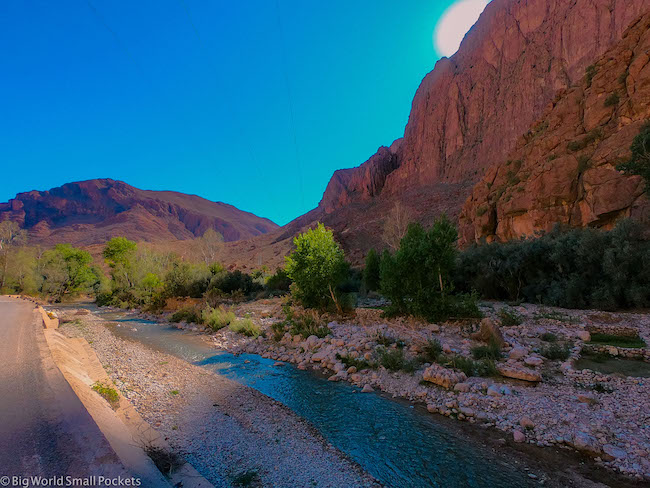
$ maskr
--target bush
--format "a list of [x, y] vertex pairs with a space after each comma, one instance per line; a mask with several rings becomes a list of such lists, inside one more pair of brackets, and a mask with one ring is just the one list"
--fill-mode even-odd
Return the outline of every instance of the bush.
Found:
[[442, 353], [442, 347], [440, 343], [437, 339], [429, 339], [423, 348], [422, 352], [421, 357], [425, 362], [433, 363], [438, 362], [439, 357]]
[[378, 351], [378, 363], [389, 371], [399, 371], [412, 372], [416, 370], [418, 365], [415, 360], [407, 360], [403, 348], [387, 349], [383, 348]]
[[499, 317], [501, 321], [501, 326], [516, 326], [520, 325], [523, 321], [523, 317], [516, 311], [510, 308], [503, 307], [499, 312]]
[[293, 280], [292, 293], [303, 306], [310, 308], [330, 308], [337, 300], [336, 294], [338, 286], [345, 280], [348, 267], [345, 261], [343, 252], [334, 239], [332, 231], [325, 229], [324, 225], [319, 223], [316, 229], [311, 229], [295, 238], [294, 242], [296, 249], [286, 259], [286, 273]]
[[269, 291], [272, 292], [289, 293], [292, 281], [287, 274], [285, 269], [279, 267], [276, 272], [267, 279], [266, 286]]
[[479, 309], [472, 301], [472, 296], [456, 297], [452, 295], [451, 273], [455, 266], [457, 254], [456, 246], [457, 234], [456, 229], [446, 217], [441, 217], [428, 231], [418, 224], [410, 225], [395, 254], [385, 253], [382, 258], [380, 268], [381, 293], [391, 300], [391, 306], [386, 310], [387, 315], [402, 314], [411, 314], [431, 321], [444, 320], [466, 313], [477, 314]]
[[363, 273], [363, 279], [365, 287], [367, 291], [376, 291], [380, 289], [380, 269], [381, 259], [379, 254], [373, 249], [371, 249], [366, 256], [364, 272]]
[[201, 311], [195, 307], [191, 307], [187, 306], [189, 307], [184, 307], [178, 310], [171, 315], [169, 321], [174, 323], [183, 322], [201, 324], [203, 319]]
[[567, 308], [593, 308], [609, 310], [624, 308], [642, 308], [650, 306], [650, 242], [643, 239], [640, 226], [633, 222], [623, 220], [612, 231], [602, 231], [590, 228], [565, 231], [558, 227], [553, 231], [538, 238], [488, 244], [472, 247], [460, 254], [455, 280], [456, 286], [462, 290], [476, 290], [485, 298], [509, 301], [523, 301]]
[[263, 289], [262, 285], [255, 281], [251, 275], [244, 273], [239, 270], [217, 274], [210, 282], [209, 289], [217, 289], [226, 294], [232, 294], [238, 292], [248, 295]]
[[604, 103], [605, 107], [616, 106], [620, 101], [620, 97], [618, 93], [614, 92], [607, 97]]
[[377, 365], [373, 365], [364, 359], [354, 358], [348, 355], [341, 355], [337, 354], [336, 356], [338, 360], [339, 360], [348, 368], [353, 366], [357, 368], [358, 372], [365, 369], [373, 368]]
[[552, 343], [550, 346], [542, 348], [540, 351], [541, 355], [550, 360], [555, 360], [566, 361], [570, 356], [570, 349], [569, 345], [563, 345]]
[[231, 331], [250, 337], [257, 337], [262, 335], [261, 328], [256, 324], [249, 318], [244, 318], [242, 319], [237, 319], [230, 324], [229, 327]]
[[540, 336], [541, 340], [547, 342], [557, 342], [557, 337], [555, 334], [551, 333], [545, 333]]
[[215, 308], [208, 307], [202, 311], [202, 319], [203, 323], [214, 331], [219, 330], [229, 325], [236, 320], [236, 316], [232, 311], [228, 311], [222, 308], [223, 307]]
[[650, 188], [650, 123], [647, 123], [641, 128], [640, 132], [635, 138], [631, 146], [631, 157], [628, 161], [617, 166], [617, 169], [629, 175], [640, 175], [645, 181], [645, 190], [647, 193]]

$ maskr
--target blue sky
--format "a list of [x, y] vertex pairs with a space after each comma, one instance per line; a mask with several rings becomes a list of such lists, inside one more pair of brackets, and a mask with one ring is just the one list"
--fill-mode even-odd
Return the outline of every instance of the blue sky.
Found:
[[5, 201], [23, 191], [48, 189], [72, 181], [103, 177], [118, 179], [143, 189], [179, 191], [229, 203], [283, 224], [316, 206], [334, 169], [359, 166], [380, 147], [403, 135], [415, 89], [439, 57], [431, 38], [438, 18], [453, 0], [329, 0], [325, 2], [298, 0], [237, 1], [197, 0], [4, 0], [0, 3], [0, 63], [3, 73], [0, 77], [0, 156], [1, 160], [0, 201]]

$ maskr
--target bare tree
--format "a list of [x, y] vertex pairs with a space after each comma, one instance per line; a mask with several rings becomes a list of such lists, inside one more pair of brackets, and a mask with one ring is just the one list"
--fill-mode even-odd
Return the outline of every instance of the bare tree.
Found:
[[412, 210], [398, 201], [389, 212], [384, 222], [383, 235], [384, 242], [395, 252], [400, 246], [400, 242], [406, 233], [408, 226], [414, 219], [414, 215]]
[[5, 286], [8, 264], [8, 255], [11, 248], [23, 244], [26, 239], [26, 232], [19, 227], [18, 224], [12, 221], [4, 221], [0, 223], [0, 259], [2, 262], [2, 274], [0, 277], [0, 290]]
[[223, 248], [223, 244], [224, 240], [222, 235], [210, 227], [204, 232], [203, 236], [197, 239], [200, 254], [206, 265], [208, 265], [216, 261]]

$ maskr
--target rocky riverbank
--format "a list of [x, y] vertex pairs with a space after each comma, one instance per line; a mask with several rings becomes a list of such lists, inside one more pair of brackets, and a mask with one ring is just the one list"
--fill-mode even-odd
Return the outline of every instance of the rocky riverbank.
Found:
[[[591, 338], [590, 330], [601, 332], [609, 327], [634, 331], [649, 344], [650, 318], [644, 314], [614, 314], [584, 311], [568, 311], [530, 305], [511, 307], [496, 303], [484, 306], [483, 311], [488, 320], [484, 320], [480, 329], [477, 322], [425, 324], [407, 320], [384, 320], [378, 310], [358, 309], [356, 315], [347, 320], [329, 322], [330, 334], [324, 337], [293, 335], [288, 331], [279, 341], [274, 340], [271, 326], [282, 318], [278, 300], [265, 300], [240, 306], [236, 313], [253, 318], [265, 332], [264, 336], [248, 338], [224, 328], [210, 336], [214, 345], [234, 353], [253, 353], [282, 362], [292, 362], [302, 369], [313, 368], [324, 371], [331, 381], [349, 381], [367, 392], [378, 390], [416, 402], [423, 402], [430, 412], [496, 428], [509, 433], [515, 442], [576, 449], [594, 458], [597, 463], [637, 480], [650, 480], [650, 379], [575, 369], [574, 364]], [[502, 341], [502, 358], [494, 364], [498, 373], [487, 376], [465, 376], [450, 359], [471, 358], [474, 348], [483, 344], [492, 330]], [[405, 364], [416, 364], [405, 371], [393, 371], [381, 365], [378, 357], [387, 351], [403, 358]], [[432, 339], [441, 345], [443, 362], [437, 364], [419, 359]], [[610, 353], [624, 355], [625, 348], [611, 346]], [[505, 326], [509, 315], [515, 317], [521, 323]], [[179, 323], [180, 328], [196, 326]]]
[[290, 487], [303, 486], [336, 487], [347, 486], [374, 487], [380, 485], [341, 453], [326, 442], [316, 430], [285, 407], [257, 391], [170, 355], [155, 351], [141, 344], [116, 337], [106, 326], [106, 322], [93, 314], [77, 314], [76, 310], [59, 311], [63, 323], [59, 331], [70, 337], [84, 337], [92, 346], [115, 385], [133, 404], [146, 421], [162, 433], [172, 447], [217, 487], [229, 487], [245, 481], [247, 486]]

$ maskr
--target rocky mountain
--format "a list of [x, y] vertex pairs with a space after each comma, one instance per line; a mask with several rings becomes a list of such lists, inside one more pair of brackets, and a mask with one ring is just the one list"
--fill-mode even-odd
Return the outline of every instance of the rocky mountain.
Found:
[[474, 189], [460, 216], [462, 238], [465, 243], [484, 240], [506, 240], [550, 230], [557, 223], [580, 227], [591, 226], [609, 228], [622, 216], [650, 222], [650, 204], [644, 193], [645, 184], [639, 176], [629, 177], [616, 170], [615, 166], [629, 158], [631, 142], [650, 118], [650, 13], [631, 25], [619, 42], [589, 68], [581, 83], [559, 93], [540, 119], [518, 142], [514, 150], [490, 170]]
[[197, 196], [168, 191], [153, 191], [141, 190], [123, 182], [110, 179], [95, 179], [86, 181], [71, 183], [46, 191], [33, 191], [19, 194], [7, 203], [0, 203], [0, 221], [11, 220], [28, 230], [31, 243], [51, 244], [65, 242], [77, 245], [89, 245], [103, 243], [112, 237], [123, 236], [136, 241], [156, 242], [191, 239], [201, 235], [210, 227], [222, 233], [226, 242], [254, 237], [274, 230], [279, 227], [269, 220], [238, 209], [225, 203], [209, 201]]
[[383, 147], [360, 167], [335, 171], [317, 210], [322, 221], [332, 223], [340, 235], [357, 235], [362, 242], [367, 237], [377, 245], [376, 232], [393, 202], [399, 200], [412, 209], [417, 219], [426, 224], [442, 211], [456, 219], [474, 185], [496, 164], [504, 161], [517, 144], [518, 140], [544, 112], [559, 92], [569, 90], [584, 78], [586, 68], [619, 42], [631, 22], [650, 9], [649, 0], [493, 0], [467, 35], [457, 53], [450, 58], [442, 58], [423, 80], [415, 95], [404, 136], [389, 147]]

